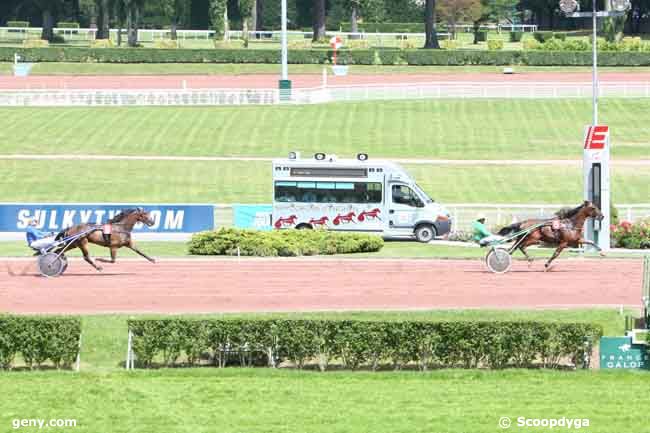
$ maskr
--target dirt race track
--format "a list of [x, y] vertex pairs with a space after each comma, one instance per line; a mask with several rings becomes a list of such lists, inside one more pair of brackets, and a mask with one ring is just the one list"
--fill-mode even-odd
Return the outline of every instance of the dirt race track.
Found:
[[587, 259], [560, 259], [551, 272], [542, 272], [544, 261], [538, 260], [529, 268], [525, 262], [516, 261], [510, 273], [503, 275], [488, 274], [481, 260], [310, 259], [256, 259], [164, 260], [154, 265], [143, 261], [124, 260], [114, 265], [106, 265], [103, 273], [97, 273], [79, 259], [71, 259], [67, 273], [62, 277], [50, 279], [37, 276], [33, 260], [4, 260], [0, 269], [0, 310], [19, 313], [79, 313], [146, 312], [171, 313], [348, 310], [394, 310], [460, 308], [554, 308], [631, 305], [636, 307], [640, 304], [642, 267], [641, 259], [611, 260]]

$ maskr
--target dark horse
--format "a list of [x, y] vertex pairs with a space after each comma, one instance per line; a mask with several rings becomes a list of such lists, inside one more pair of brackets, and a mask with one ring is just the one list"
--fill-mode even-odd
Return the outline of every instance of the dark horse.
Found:
[[126, 247], [155, 264], [155, 260], [146, 255], [135, 246], [131, 237], [131, 233], [136, 223], [141, 222], [149, 226], [153, 225], [154, 223], [149, 214], [141, 208], [123, 210], [107, 222], [107, 224], [97, 225], [85, 223], [74, 226], [65, 230], [57, 236], [61, 238], [73, 236], [86, 232], [88, 233], [66, 247], [66, 251], [71, 249], [78, 248], [82, 251], [84, 259], [97, 270], [101, 271], [102, 267], [97, 265], [89, 255], [88, 246], [88, 242], [109, 248], [111, 256], [110, 260], [99, 258], [97, 260], [102, 262], [115, 263], [118, 248]]
[[[533, 259], [526, 253], [526, 248], [531, 245], [542, 243], [557, 245], [557, 248], [552, 256], [545, 264], [545, 268], [548, 269], [552, 261], [556, 259], [566, 247], [579, 247], [584, 244], [590, 245], [602, 252], [598, 245], [583, 238], [583, 227], [587, 218], [596, 218], [602, 221], [603, 215], [598, 207], [588, 200], [574, 209], [558, 212], [555, 217], [549, 220], [537, 219], [529, 219], [509, 225], [501, 229], [498, 234], [502, 236], [507, 236], [522, 231], [526, 231], [515, 239], [518, 248], [525, 256], [530, 263]], [[537, 225], [541, 225], [529, 231], [526, 230]]]

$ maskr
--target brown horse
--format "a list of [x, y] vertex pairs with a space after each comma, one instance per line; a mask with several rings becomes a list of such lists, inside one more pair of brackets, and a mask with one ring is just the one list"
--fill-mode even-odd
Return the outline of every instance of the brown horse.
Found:
[[153, 225], [154, 223], [149, 214], [141, 208], [135, 209], [127, 209], [122, 211], [103, 225], [95, 225], [84, 223], [69, 228], [60, 233], [56, 238], [61, 238], [73, 236], [86, 232], [88, 233], [66, 247], [65, 251], [78, 248], [82, 251], [84, 259], [97, 270], [101, 271], [102, 267], [96, 264], [90, 256], [88, 249], [88, 244], [91, 243], [109, 248], [111, 256], [110, 260], [99, 258], [97, 260], [102, 262], [111, 263], [115, 263], [118, 248], [126, 247], [155, 264], [155, 259], [149, 257], [135, 246], [131, 237], [131, 233], [136, 223], [141, 222], [149, 226]]
[[[593, 246], [603, 254], [600, 248], [594, 243], [583, 238], [583, 227], [587, 218], [596, 218], [602, 221], [603, 215], [598, 207], [589, 201], [585, 201], [582, 205], [570, 210], [557, 212], [556, 217], [549, 220], [530, 219], [515, 223], [501, 229], [498, 234], [502, 236], [506, 236], [521, 231], [526, 231], [515, 239], [515, 248], [522, 252], [530, 263], [533, 259], [526, 253], [526, 248], [531, 245], [544, 243], [558, 246], [552, 256], [545, 264], [546, 270], [566, 247], [579, 247], [584, 244]], [[540, 226], [527, 231], [528, 229], [537, 225]]]

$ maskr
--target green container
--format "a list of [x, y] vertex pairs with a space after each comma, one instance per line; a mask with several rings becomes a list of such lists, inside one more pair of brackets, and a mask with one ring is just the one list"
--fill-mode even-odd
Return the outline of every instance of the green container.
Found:
[[649, 353], [646, 345], [636, 345], [632, 344], [632, 337], [601, 337], [600, 342], [600, 369], [625, 369], [648, 370], [650, 369]]
[[279, 80], [279, 95], [280, 101], [289, 101], [291, 98], [291, 91], [292, 85], [291, 80]]

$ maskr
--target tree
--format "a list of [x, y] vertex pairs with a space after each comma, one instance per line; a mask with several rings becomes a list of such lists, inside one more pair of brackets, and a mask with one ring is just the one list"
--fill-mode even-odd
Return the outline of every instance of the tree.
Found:
[[227, 40], [228, 34], [228, 19], [227, 0], [210, 0], [210, 5], [209, 12], [211, 25], [215, 32], [216, 36], [223, 36], [223, 40]]
[[53, 30], [54, 26], [54, 16], [58, 11], [62, 4], [60, 0], [33, 0], [33, 3], [40, 9], [42, 16], [42, 30], [41, 39], [47, 40], [51, 42], [53, 40], [54, 34]]
[[324, 39], [326, 31], [325, 24], [325, 0], [314, 0], [313, 7], [313, 18], [312, 22], [313, 34], [313, 41], [315, 42]]
[[110, 23], [110, 4], [109, 0], [95, 0], [95, 8], [97, 16], [97, 25], [98, 29], [97, 34], [97, 39], [107, 39], [111, 36], [109, 35]]
[[455, 39], [456, 35], [456, 24], [460, 21], [469, 21], [474, 22], [481, 17], [482, 11], [481, 0], [438, 0], [438, 11], [440, 14], [447, 22], [453, 38]]
[[242, 20], [242, 33], [245, 47], [248, 47], [248, 39], [249, 24], [253, 13], [253, 8], [257, 6], [255, 6], [255, 0], [239, 0], [239, 7], [240, 13]]
[[189, 7], [188, 0], [161, 0], [161, 8], [164, 15], [170, 19], [171, 23], [171, 39], [176, 41], [177, 37], [177, 29], [178, 25], [186, 15]]
[[425, 0], [425, 41], [424, 48], [433, 49], [438, 49], [440, 48], [435, 27], [435, 0]]

